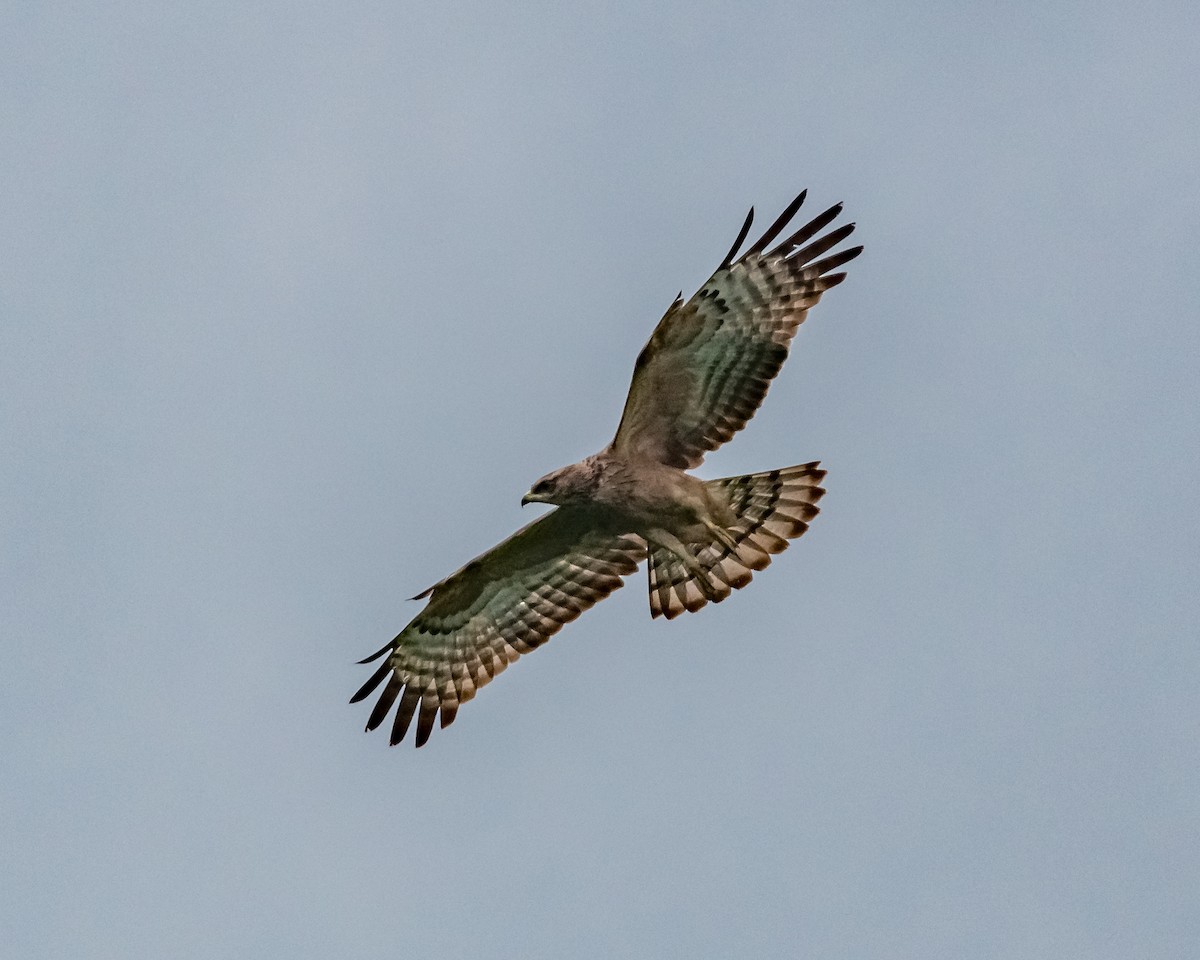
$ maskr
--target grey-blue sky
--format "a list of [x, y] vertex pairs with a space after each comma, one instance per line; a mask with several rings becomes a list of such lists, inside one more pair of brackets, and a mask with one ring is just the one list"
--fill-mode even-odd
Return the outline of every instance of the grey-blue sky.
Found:
[[[841, 4], [400, 7], [392, 4], [36, 4], [1, 15], [0, 290], [4, 632], [10, 651], [0, 708], [7, 742], [0, 825], [12, 887], [0, 916], [0, 937], [21, 957], [633, 956], [1186, 957], [1200, 938], [1197, 783], [1197, 379], [1198, 101], [1194, 64], [1200, 21], [1193, 4], [1024, 4], [1005, 6]], [[730, 602], [668, 625], [650, 622], [641, 577], [485, 690], [426, 750], [388, 750], [344, 701], [366, 674], [354, 664], [414, 614], [405, 598], [529, 519], [517, 505], [530, 480], [601, 445], [614, 429], [636, 352], [677, 289], [692, 290], [721, 257], [751, 202], [768, 218], [804, 185], [817, 205], [843, 199], [868, 250], [809, 322], [760, 415], [704, 468], [708, 477], [821, 458], [831, 470], [823, 513], [810, 535]]]

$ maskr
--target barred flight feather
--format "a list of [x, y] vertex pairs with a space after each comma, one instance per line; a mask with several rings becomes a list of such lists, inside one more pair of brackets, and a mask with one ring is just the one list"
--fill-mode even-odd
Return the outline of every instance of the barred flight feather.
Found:
[[767, 249], [800, 208], [806, 195], [802, 192], [757, 242], [734, 260], [753, 220], [753, 209], [729, 254], [709, 280], [685, 303], [676, 301], [663, 316], [637, 361], [628, 399], [611, 449], [621, 455], [644, 456], [680, 469], [696, 468], [707, 454], [729, 440], [754, 415], [787, 356], [795, 332], [825, 291], [841, 282], [846, 274], [830, 272], [859, 256], [861, 245], [817, 259], [852, 235], [854, 224], [846, 224], [821, 236], [821, 231], [838, 217], [843, 207], [838, 203], [805, 224], [773, 248]]
[[710, 602], [719, 602], [750, 582], [754, 573], [770, 565], [771, 556], [785, 551], [789, 540], [801, 536], [820, 509], [815, 505], [826, 492], [820, 485], [827, 473], [814, 462], [783, 469], [710, 481], [707, 485], [723, 494], [740, 520], [727, 530], [737, 548], [736, 553], [718, 541], [689, 545], [708, 577], [704, 584], [676, 555], [657, 547], [649, 552], [649, 597], [652, 617], [674, 618], [686, 611], [695, 612]]
[[389, 739], [393, 746], [404, 739], [415, 715], [417, 747], [428, 741], [439, 713], [442, 728], [454, 721], [458, 707], [517, 659], [542, 644], [587, 609], [620, 587], [646, 555], [646, 544], [639, 536], [609, 532], [592, 517], [561, 507], [534, 522], [494, 549], [426, 591], [430, 603], [378, 656], [387, 653], [387, 659], [350, 701], [363, 701], [387, 680], [366, 724], [369, 731], [380, 727], [398, 698], [400, 702]]

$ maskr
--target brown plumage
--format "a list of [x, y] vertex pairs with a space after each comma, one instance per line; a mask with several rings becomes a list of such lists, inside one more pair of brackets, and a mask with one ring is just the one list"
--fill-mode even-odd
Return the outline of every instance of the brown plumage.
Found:
[[707, 484], [721, 490], [738, 519], [728, 528], [733, 544], [725, 544], [715, 540], [693, 547], [696, 558], [709, 577], [699, 578], [669, 550], [655, 549], [649, 555], [650, 604], [652, 617], [664, 616], [671, 619], [686, 611], [694, 613], [710, 601], [719, 602], [751, 581], [754, 571], [765, 569], [771, 562], [771, 555], [783, 552], [791, 539], [801, 536], [818, 512], [816, 503], [826, 491], [818, 485], [827, 473], [815, 462], [779, 470], [711, 481]]
[[736, 258], [753, 219], [752, 209], [729, 255], [693, 298], [673, 302], [640, 354], [616, 437], [603, 451], [539, 479], [522, 501], [554, 504], [557, 508], [419, 595], [430, 602], [399, 635], [363, 663], [384, 657], [383, 663], [350, 701], [358, 702], [383, 687], [367, 722], [368, 731], [380, 727], [398, 700], [389, 742], [400, 743], [416, 718], [416, 746], [425, 744], [438, 718], [443, 728], [454, 720], [458, 707], [520, 655], [533, 649], [612, 591], [648, 556], [651, 616], [671, 618], [726, 598], [806, 530], [816, 513], [825, 473], [815, 462], [785, 469], [705, 482], [685, 473], [744, 426], [758, 408], [784, 360], [797, 329], [824, 292], [845, 279], [838, 269], [862, 252], [859, 246], [824, 256], [853, 232], [852, 223], [821, 234], [842, 210], [837, 204], [775, 244], [803, 203], [803, 192], [750, 248]]

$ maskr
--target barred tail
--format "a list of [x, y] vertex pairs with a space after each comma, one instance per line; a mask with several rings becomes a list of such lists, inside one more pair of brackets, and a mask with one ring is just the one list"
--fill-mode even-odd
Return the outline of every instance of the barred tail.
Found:
[[694, 612], [710, 601], [719, 602], [750, 582], [754, 572], [770, 565], [772, 555], [787, 549], [788, 540], [800, 537], [818, 512], [816, 504], [826, 491], [819, 485], [827, 473], [815, 462], [778, 470], [710, 481], [706, 485], [724, 495], [739, 520], [726, 531], [735, 549], [717, 539], [701, 544], [688, 544], [708, 576], [706, 582], [697, 577], [676, 555], [662, 548], [652, 548], [649, 554], [649, 592], [652, 617], [674, 618], [684, 611]]

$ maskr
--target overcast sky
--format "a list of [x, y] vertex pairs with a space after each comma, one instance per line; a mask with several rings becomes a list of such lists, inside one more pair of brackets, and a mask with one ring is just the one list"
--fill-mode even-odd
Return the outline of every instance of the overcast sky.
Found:
[[[3, 774], [0, 778], [0, 953], [25, 958], [613, 957], [1192, 958], [1200, 938], [1200, 516], [1196, 504], [1200, 443], [1200, 9], [1194, 2], [848, 3], [836, 4], [55, 3], [9, 4], [0, 16], [0, 506]], [[822, 459], [829, 492], [812, 532], [728, 602], [669, 623], [649, 619], [644, 573], [490, 686], [420, 752], [362, 732], [370, 705], [345, 702], [371, 671], [358, 665], [420, 610], [405, 600], [531, 518], [518, 504], [531, 481], [606, 444], [615, 428], [636, 354], [677, 290], [693, 291], [722, 258], [751, 203], [765, 224], [804, 186], [813, 212], [841, 199], [867, 250], [808, 320], [760, 415], [700, 470], [707, 478]]]

